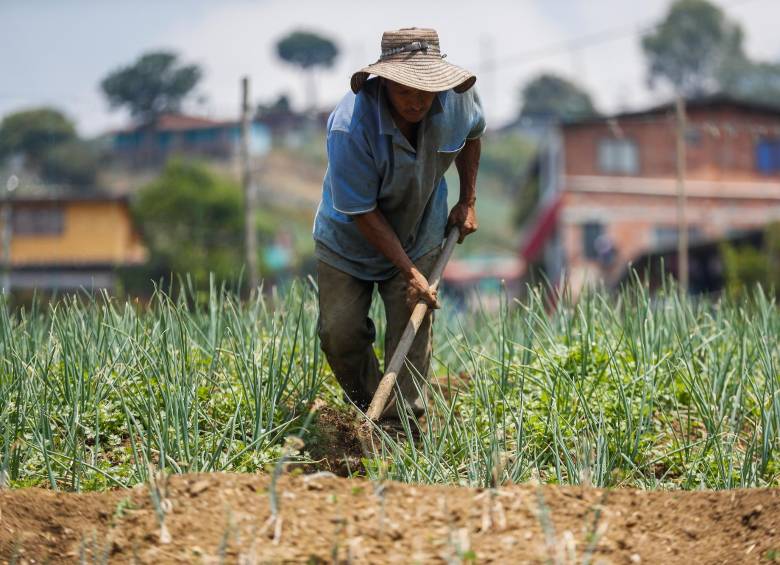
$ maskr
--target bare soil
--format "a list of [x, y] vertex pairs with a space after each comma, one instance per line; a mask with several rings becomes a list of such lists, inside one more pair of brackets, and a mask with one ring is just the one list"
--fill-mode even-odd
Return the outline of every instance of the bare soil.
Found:
[[[166, 534], [146, 485], [127, 491], [79, 494], [33, 489], [0, 491], [0, 562], [35, 563], [108, 562], [171, 563], [263, 563], [300, 562], [316, 563], [465, 562], [494, 563], [583, 562], [586, 558], [605, 563], [766, 563], [780, 559], [780, 490], [743, 490], [712, 492], [655, 492], [519, 485], [491, 491], [458, 487], [408, 485], [342, 478], [322, 473], [281, 477], [273, 490], [267, 475], [212, 474], [172, 476], [159, 486]], [[278, 502], [276, 519], [271, 508], [272, 492]]]
[[306, 467], [306, 471], [326, 471], [345, 477], [363, 470], [362, 457], [371, 454], [366, 452], [367, 446], [362, 443], [360, 425], [354, 414], [340, 411], [328, 406], [323, 403], [318, 403], [315, 407], [317, 411], [317, 425], [312, 428], [316, 435], [306, 439], [306, 448], [314, 462]]

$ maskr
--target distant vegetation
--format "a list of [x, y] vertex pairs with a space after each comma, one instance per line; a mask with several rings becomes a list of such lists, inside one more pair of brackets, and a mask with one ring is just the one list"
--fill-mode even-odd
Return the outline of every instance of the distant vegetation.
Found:
[[497, 208], [503, 207], [507, 212], [503, 220], [504, 225], [491, 225], [496, 219], [489, 217], [481, 217], [481, 234], [474, 239], [480, 239], [488, 232], [496, 228], [501, 228], [512, 246], [516, 245], [515, 238], [511, 235], [517, 227], [522, 225], [534, 210], [538, 199], [538, 191], [528, 190], [524, 183], [531, 162], [536, 152], [536, 144], [513, 129], [505, 132], [489, 133], [483, 137], [479, 174], [478, 209], [483, 206], [480, 200], [494, 200]]
[[202, 71], [198, 65], [180, 65], [177, 54], [167, 51], [155, 51], [143, 55], [131, 64], [114, 70], [102, 80], [100, 86], [112, 108], [126, 108], [133, 117], [144, 123], [151, 122], [160, 114], [179, 111], [183, 100], [190, 94], [202, 77]]
[[734, 296], [745, 297], [756, 284], [761, 285], [776, 296], [780, 296], [780, 223], [776, 222], [767, 226], [764, 230], [763, 247], [759, 249], [749, 245], [738, 245], [724, 244], [721, 249], [721, 253], [724, 259], [727, 291]]
[[95, 183], [99, 165], [99, 152], [94, 145], [79, 138], [74, 124], [62, 112], [53, 108], [44, 107], [20, 111], [6, 115], [0, 123], [0, 162], [14, 156], [23, 158], [23, 166], [26, 170], [38, 175], [45, 182], [56, 184], [71, 185], [77, 188], [92, 188]]
[[158, 179], [142, 188], [134, 202], [134, 213], [150, 252], [149, 271], [167, 279], [170, 273], [188, 273], [198, 288], [208, 288], [210, 272], [220, 281], [237, 281], [243, 262], [243, 206], [241, 189], [236, 183], [213, 172], [207, 166], [191, 162], [175, 160], [169, 162]]
[[303, 30], [299, 30], [291, 33], [279, 40], [276, 45], [276, 53], [281, 60], [287, 63], [298, 67], [303, 70], [307, 80], [306, 89], [308, 99], [307, 104], [309, 110], [315, 109], [317, 104], [316, 82], [314, 74], [317, 68], [328, 68], [332, 67], [339, 55], [339, 49], [334, 41], [314, 32]]
[[738, 23], [730, 19], [719, 6], [706, 0], [678, 0], [671, 5], [667, 15], [654, 31], [643, 38], [641, 44], [648, 62], [648, 80], [651, 85], [661, 82], [671, 86], [679, 94], [690, 97], [722, 92], [744, 99], [775, 105], [780, 104], [780, 63], [751, 60], [744, 51], [745, 33]]
[[544, 73], [527, 82], [521, 89], [521, 102], [520, 117], [527, 117], [545, 120], [555, 123], [568, 120], [591, 117], [597, 113], [590, 95], [581, 87], [566, 78], [550, 73]]

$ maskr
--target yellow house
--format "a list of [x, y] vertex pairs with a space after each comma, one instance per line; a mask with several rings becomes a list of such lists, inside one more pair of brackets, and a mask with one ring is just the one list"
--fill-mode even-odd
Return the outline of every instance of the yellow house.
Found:
[[[8, 247], [10, 258], [10, 288], [34, 289], [114, 288], [116, 281], [116, 267], [142, 264], [147, 257], [139, 234], [132, 223], [127, 197], [91, 195], [87, 196], [48, 196], [13, 198], [11, 202], [11, 230], [1, 230], [10, 240]], [[5, 260], [5, 250], [0, 248], [0, 253]]]

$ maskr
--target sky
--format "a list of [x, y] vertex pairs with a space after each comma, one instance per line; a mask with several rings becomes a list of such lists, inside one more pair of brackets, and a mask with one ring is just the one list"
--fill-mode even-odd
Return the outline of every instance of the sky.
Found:
[[[664, 100], [668, 93], [648, 90], [644, 61], [639, 45], [640, 30], [664, 17], [671, 0], [398, 0], [380, 2], [369, 0], [0, 0], [0, 116], [21, 109], [45, 105], [56, 106], [75, 121], [81, 134], [89, 137], [127, 124], [128, 116], [124, 111], [110, 109], [99, 89], [100, 80], [110, 71], [133, 62], [141, 53], [158, 49], [175, 50], [183, 62], [200, 64], [205, 74], [186, 110], [220, 119], [235, 119], [239, 113], [240, 77], [250, 77], [252, 102], [270, 102], [283, 93], [289, 94], [297, 107], [303, 106], [305, 82], [301, 72], [281, 62], [275, 55], [275, 43], [288, 32], [303, 28], [334, 39], [342, 53], [332, 69], [318, 72], [318, 101], [321, 107], [331, 107], [348, 91], [350, 74], [377, 59], [382, 31], [404, 27], [433, 27], [438, 31], [447, 60], [475, 72], [489, 124], [499, 126], [517, 114], [519, 87], [541, 71], [555, 71], [577, 82], [591, 93], [598, 108], [606, 112], [635, 109]], [[752, 58], [780, 61], [780, 35], [775, 22], [780, 21], [780, 0], [716, 0], [731, 18], [741, 23], [746, 33], [746, 50]]]

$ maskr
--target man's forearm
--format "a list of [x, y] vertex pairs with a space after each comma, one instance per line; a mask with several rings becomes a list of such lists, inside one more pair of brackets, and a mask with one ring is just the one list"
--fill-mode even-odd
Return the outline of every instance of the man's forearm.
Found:
[[455, 163], [458, 171], [460, 182], [460, 202], [473, 205], [476, 200], [476, 182], [481, 150], [481, 140], [478, 138], [471, 140], [467, 140], [464, 147], [456, 158]]
[[370, 212], [354, 216], [354, 220], [360, 232], [369, 242], [395, 265], [400, 271], [408, 276], [415, 266], [404, 250], [394, 230], [385, 217], [377, 208]]

